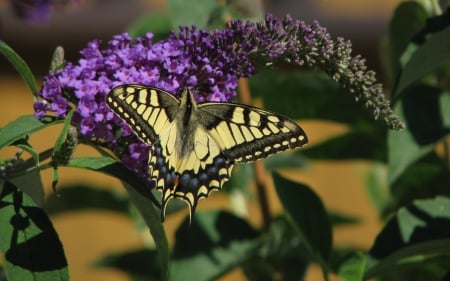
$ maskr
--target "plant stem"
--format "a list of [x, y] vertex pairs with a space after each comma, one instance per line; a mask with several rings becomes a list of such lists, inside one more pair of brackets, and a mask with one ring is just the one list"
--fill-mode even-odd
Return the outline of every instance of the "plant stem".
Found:
[[[264, 229], [268, 229], [270, 225], [271, 219], [270, 209], [269, 206], [266, 189], [265, 169], [262, 161], [257, 161], [253, 163], [254, 170], [256, 187], [258, 196], [263, 224]], [[248, 79], [240, 79], [238, 88], [239, 92], [240, 101], [244, 104], [251, 104], [251, 95], [249, 86]]]

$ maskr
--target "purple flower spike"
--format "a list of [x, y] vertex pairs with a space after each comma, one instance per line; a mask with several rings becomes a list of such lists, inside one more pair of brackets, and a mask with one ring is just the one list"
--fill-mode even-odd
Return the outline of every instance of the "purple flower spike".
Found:
[[112, 149], [122, 160], [124, 164], [145, 180], [148, 176], [148, 148], [134, 135], [129, 126], [112, 113], [105, 104], [105, 97], [113, 87], [124, 84], [135, 83], [161, 88], [175, 94], [180, 93], [182, 88], [188, 87], [193, 90], [196, 101], [207, 101], [230, 102], [235, 96], [239, 78], [252, 76], [256, 70], [255, 65], [271, 66], [280, 62], [287, 63], [296, 66], [308, 66], [325, 72], [343, 86], [374, 113], [375, 118], [382, 118], [389, 127], [398, 129], [404, 126], [397, 116], [393, 113], [383, 95], [381, 86], [376, 83], [374, 72], [366, 70], [365, 61], [359, 56], [351, 57], [351, 43], [340, 38], [333, 40], [328, 32], [316, 22], [310, 25], [287, 16], [281, 20], [267, 14], [264, 21], [259, 23], [245, 22], [235, 20], [228, 22], [225, 29], [208, 31], [198, 30], [194, 27], [180, 27], [179, 34], [171, 33], [166, 40], [154, 43], [152, 34], [133, 40], [126, 33], [114, 36], [103, 48], [98, 40], [91, 41], [81, 53], [81, 57], [76, 64], [68, 63], [64, 68], [45, 77], [43, 86], [38, 95], [42, 99], [34, 104], [36, 118], [41, 118], [48, 112], [52, 112], [58, 116], [65, 116], [71, 104], [75, 106], [72, 122], [78, 129], [79, 136], [93, 140]]

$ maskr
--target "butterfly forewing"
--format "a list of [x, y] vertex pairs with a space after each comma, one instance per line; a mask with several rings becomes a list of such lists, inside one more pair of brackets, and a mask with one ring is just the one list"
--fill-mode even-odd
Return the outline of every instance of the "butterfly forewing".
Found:
[[208, 129], [209, 133], [216, 141], [220, 146], [224, 155], [235, 162], [247, 162], [252, 161], [266, 157], [277, 152], [302, 146], [307, 143], [307, 137], [303, 130], [292, 120], [284, 116], [254, 107], [237, 104], [225, 103], [206, 103], [198, 105], [203, 117], [198, 121]]
[[150, 144], [158, 141], [161, 134], [166, 131], [168, 126], [170, 126], [176, 115], [177, 110], [179, 107], [179, 102], [175, 97], [168, 93], [158, 89], [145, 87], [141, 85], [123, 85], [115, 88], [111, 91], [106, 100], [109, 107], [132, 128], [136, 135], [146, 143]]
[[208, 103], [196, 104], [192, 94], [188, 90], [184, 91], [180, 100], [160, 89], [138, 85], [123, 85], [113, 89], [107, 98], [107, 103], [112, 110], [129, 125], [139, 138], [150, 146], [149, 166], [151, 179], [155, 181], [157, 189], [163, 192], [161, 216], [163, 221], [168, 201], [172, 198], [180, 198], [188, 203], [191, 217], [196, 207], [198, 200], [208, 196], [211, 191], [221, 189], [223, 185], [230, 177], [233, 163], [247, 162], [262, 158], [280, 151], [305, 145], [307, 141], [304, 131], [292, 120], [284, 116], [254, 107], [228, 103]]

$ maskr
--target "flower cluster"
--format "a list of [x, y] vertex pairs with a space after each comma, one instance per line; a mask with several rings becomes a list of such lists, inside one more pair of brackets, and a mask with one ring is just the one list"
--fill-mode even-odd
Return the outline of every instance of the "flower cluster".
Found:
[[183, 27], [178, 35], [172, 34], [166, 40], [155, 43], [152, 42], [152, 33], [132, 41], [128, 34], [116, 35], [103, 50], [99, 41], [92, 41], [81, 53], [82, 57], [77, 64], [68, 63], [64, 68], [45, 77], [43, 86], [38, 95], [42, 98], [34, 104], [36, 118], [41, 118], [50, 111], [62, 118], [68, 113], [70, 102], [76, 105], [72, 120], [79, 130], [79, 135], [89, 139], [100, 140], [112, 149], [120, 149], [116, 132], [121, 130], [121, 136], [126, 138], [126, 150], [117, 152], [128, 167], [145, 177], [147, 167], [148, 147], [135, 138], [129, 127], [110, 111], [105, 102], [106, 96], [113, 87], [124, 84], [136, 83], [154, 86], [176, 94], [181, 87], [195, 88], [195, 98], [199, 101], [231, 101], [236, 94], [237, 81], [240, 77], [252, 75], [254, 69], [249, 60], [242, 54], [236, 53], [233, 47], [222, 43], [232, 40], [233, 33], [220, 32], [216, 34], [201, 30]]
[[[99, 41], [92, 41], [81, 53], [81, 59], [75, 64], [69, 63], [63, 68], [45, 77], [43, 87], [38, 94], [42, 99], [37, 101], [34, 106], [37, 119], [50, 112], [64, 118], [72, 104], [76, 104], [72, 122], [78, 129], [81, 137], [100, 141], [115, 151], [126, 165], [145, 178], [147, 174], [148, 147], [140, 142], [132, 133], [129, 127], [110, 111], [105, 102], [106, 95], [115, 86], [124, 84], [137, 83], [157, 87], [176, 94], [186, 87], [194, 89], [196, 101], [215, 101], [230, 102], [236, 93], [237, 82], [240, 77], [249, 77], [256, 71], [255, 66], [262, 62], [264, 66], [271, 65], [281, 62], [293, 64], [299, 66], [305, 65], [325, 72], [338, 82], [349, 89], [357, 100], [363, 100], [366, 107], [373, 110], [375, 118], [381, 117], [392, 128], [400, 128], [404, 125], [391, 110], [381, 91], [381, 86], [375, 82], [374, 72], [366, 70], [365, 61], [358, 56], [351, 58], [351, 44], [343, 39], [332, 40], [330, 34], [316, 22], [308, 25], [301, 21], [294, 20], [288, 16], [281, 20], [268, 15], [262, 23], [243, 22], [239, 20], [230, 21], [224, 29], [208, 31], [185, 27], [181, 27], [178, 34], [173, 33], [165, 40], [154, 43], [151, 32], [144, 37], [133, 40], [126, 34], [117, 35], [102, 48]], [[121, 138], [117, 138], [119, 130]]]

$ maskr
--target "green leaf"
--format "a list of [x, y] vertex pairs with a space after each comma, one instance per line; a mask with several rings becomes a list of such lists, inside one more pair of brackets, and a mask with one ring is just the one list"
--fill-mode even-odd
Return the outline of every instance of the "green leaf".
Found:
[[0, 53], [10, 62], [26, 83], [32, 92], [33, 96], [36, 96], [37, 90], [37, 84], [34, 76], [31, 70], [24, 60], [8, 45], [4, 41], [0, 40]]
[[19, 140], [14, 143], [18, 148], [22, 149], [27, 152], [31, 155], [37, 167], [38, 165], [39, 167], [39, 153], [32, 147], [28, 144], [28, 142], [23, 139], [22, 139], [20, 140]]
[[302, 238], [298, 233], [298, 229], [286, 215], [282, 215], [273, 219], [268, 230], [265, 235], [264, 243], [259, 251], [264, 260], [271, 261], [275, 266], [276, 271], [283, 276], [283, 280], [303, 280], [310, 261], [314, 259], [305, 247]]
[[127, 28], [129, 35], [133, 38], [141, 37], [145, 36], [149, 31], [154, 35], [153, 39], [154, 43], [166, 38], [167, 38], [171, 30], [172, 25], [171, 24], [171, 18], [167, 15], [162, 14], [158, 13], [159, 14], [155, 14], [147, 15], [140, 19]]
[[357, 128], [355, 128], [341, 135], [328, 139], [323, 142], [299, 151], [297, 152], [309, 158], [321, 160], [340, 160], [363, 159], [385, 162], [386, 160], [386, 150], [387, 150], [385, 138], [386, 130], [381, 128], [374, 128], [370, 130], [364, 130]]
[[384, 273], [388, 270], [392, 270], [399, 265], [404, 264], [419, 264], [431, 257], [435, 257], [441, 255], [447, 255], [450, 251], [450, 212], [448, 211], [450, 207], [450, 197], [439, 196], [432, 199], [415, 200], [411, 205], [400, 208], [395, 216], [391, 218], [383, 229], [376, 238], [374, 246], [370, 249], [370, 255], [379, 260], [372, 263], [370, 267], [367, 271], [367, 277], [372, 277], [378, 274]]
[[39, 170], [33, 169], [20, 176], [9, 180], [12, 183], [29, 197], [33, 200], [34, 204], [39, 207], [42, 207], [44, 203], [44, 188]]
[[391, 60], [391, 65], [394, 73], [398, 73], [400, 66], [400, 58], [402, 54], [406, 49], [408, 45], [411, 41], [412, 37], [424, 27], [427, 17], [427, 13], [424, 9], [423, 6], [416, 2], [411, 1], [400, 3], [395, 10], [389, 25], [389, 40]]
[[308, 249], [315, 258], [324, 266], [324, 261], [328, 259], [332, 245], [332, 236], [330, 219], [319, 197], [306, 185], [291, 181], [282, 177], [276, 173], [272, 173], [276, 190], [281, 202], [295, 224], [304, 240]]
[[53, 155], [60, 153], [61, 148], [63, 144], [66, 139], [68, 132], [68, 131], [70, 128], [72, 118], [74, 111], [72, 108], [68, 113], [64, 121], [63, 127], [55, 143], [53, 151]]
[[426, 85], [419, 84], [407, 90], [407, 95], [396, 105], [396, 111], [400, 118], [406, 121], [407, 129], [400, 131], [389, 131], [388, 136], [388, 159], [388, 179], [389, 183], [393, 183], [402, 173], [406, 168], [431, 151], [435, 145], [445, 139], [450, 130], [450, 102], [449, 93]]
[[380, 163], [374, 162], [371, 167], [367, 175], [364, 176], [363, 180], [364, 180], [367, 193], [373, 204], [379, 212], [377, 213], [382, 213], [386, 208], [388, 204], [390, 196], [389, 188], [387, 184], [387, 170], [385, 165]]
[[365, 256], [360, 252], [358, 251], [359, 252], [354, 252], [351, 256], [347, 258], [345, 262], [340, 266], [338, 274], [342, 281], [359, 281], [364, 280], [364, 273], [366, 262]]
[[70, 186], [66, 186], [62, 188], [56, 193], [51, 194], [46, 200], [44, 209], [49, 215], [88, 209], [96, 209], [114, 212], [118, 212], [125, 215], [129, 215], [129, 201], [125, 197], [110, 190], [81, 185], [74, 185]]
[[64, 280], [69, 280], [67, 264], [62, 245], [48, 217], [40, 208], [36, 207], [30, 198], [19, 190], [11, 182], [5, 181], [2, 187], [0, 195], [0, 251], [4, 253], [4, 262], [5, 272], [7, 280], [12, 281], [35, 280], [33, 281]]
[[198, 281], [207, 280], [214, 280], [225, 273], [251, 259], [256, 256], [257, 249], [260, 245], [257, 232], [245, 221], [229, 213], [221, 211], [210, 211], [206, 212], [197, 212], [193, 218], [191, 225], [189, 227], [189, 219], [185, 220], [175, 234], [175, 243], [173, 251], [173, 256], [171, 272], [170, 276], [172, 281], [181, 280], [194, 280]]
[[215, 1], [207, 0], [187, 1], [181, 0], [169, 0], [167, 3], [171, 15], [172, 23], [172, 29], [177, 30], [179, 26], [187, 26], [194, 25], [199, 29], [207, 27], [212, 18], [212, 16], [216, 10], [220, 8], [219, 2]]
[[[401, 59], [403, 66], [397, 85], [395, 88], [393, 97], [396, 99], [402, 94], [404, 94], [403, 91], [432, 71], [442, 65], [449, 62], [450, 56], [449, 45], [450, 47], [450, 27], [447, 23], [446, 27], [438, 30], [434, 27], [427, 26], [427, 28], [422, 32], [428, 36], [423, 35], [420, 39], [426, 42], [416, 42], [420, 44], [418, 47], [415, 42], [411, 44], [403, 55]], [[443, 17], [448, 16], [450, 10], [447, 10], [447, 14], [440, 16]], [[444, 25], [446, 20], [444, 19]]]
[[6, 125], [6, 126], [0, 129], [0, 149], [5, 147], [22, 138], [26, 135], [40, 130], [52, 125], [63, 122], [61, 120], [50, 118], [42, 120], [38, 120], [32, 115], [26, 115], [22, 116]]
[[385, 210], [388, 213], [394, 211], [403, 206], [409, 204], [414, 200], [418, 198], [431, 198], [440, 195], [450, 196], [450, 191], [448, 187], [450, 184], [450, 179], [447, 168], [443, 164], [442, 159], [433, 153], [421, 159], [416, 163], [408, 167], [402, 174], [390, 187], [391, 192], [389, 209]]
[[303, 154], [297, 153], [280, 153], [272, 155], [269, 157], [264, 159], [264, 166], [267, 170], [271, 170], [283, 168], [304, 168], [308, 165], [306, 158], [301, 155]]
[[108, 267], [117, 269], [122, 271], [130, 275], [133, 280], [152, 281], [159, 280], [160, 272], [158, 257], [156, 250], [144, 249], [136, 249], [138, 250], [126, 251], [128, 252], [110, 254], [97, 261], [95, 265], [98, 267]]
[[411, 204], [398, 210], [395, 216], [391, 218], [383, 229], [376, 238], [375, 243], [370, 252], [372, 259], [366, 271], [366, 278], [371, 278], [377, 276], [383, 276], [395, 273], [396, 276], [403, 271], [410, 271], [420, 268], [426, 271], [427, 265], [432, 265], [434, 272], [439, 272], [442, 276], [447, 271], [450, 265], [450, 211], [450, 197], [438, 196], [432, 199], [428, 199], [416, 200]]
[[161, 222], [160, 212], [149, 202], [148, 198], [144, 196], [134, 188], [125, 182], [124, 185], [129, 195], [131, 200], [138, 210], [142, 216], [146, 224], [149, 228], [151, 235], [155, 242], [156, 247], [158, 251], [161, 271], [161, 280], [168, 280], [169, 278], [170, 257], [169, 256], [169, 246], [166, 235], [165, 230]]

